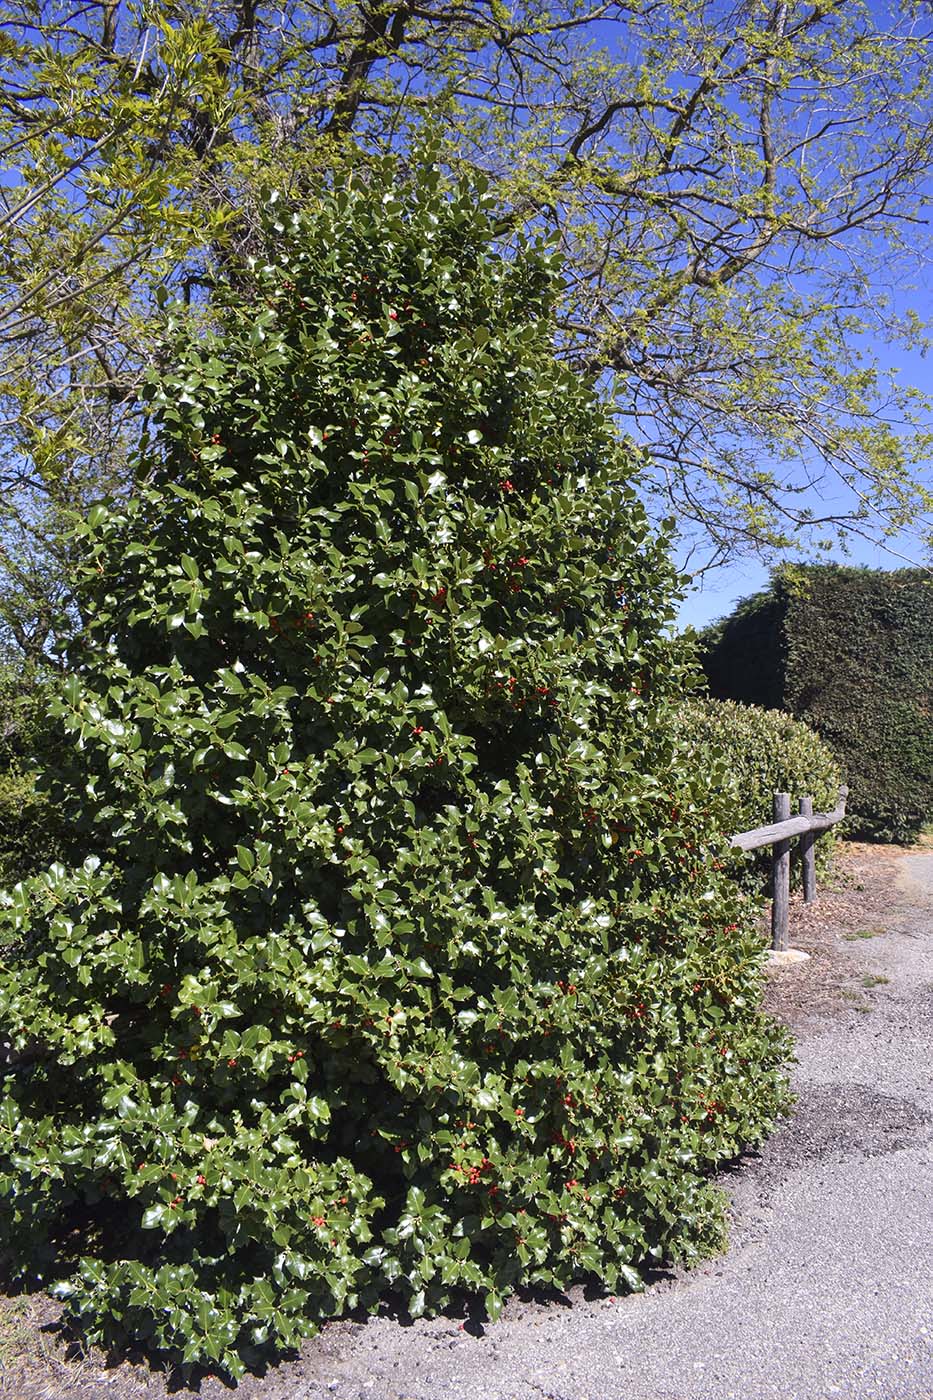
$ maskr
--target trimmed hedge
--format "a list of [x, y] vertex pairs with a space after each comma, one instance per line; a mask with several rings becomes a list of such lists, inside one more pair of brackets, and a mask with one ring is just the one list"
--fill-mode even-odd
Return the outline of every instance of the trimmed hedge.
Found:
[[[772, 793], [786, 790], [792, 798], [792, 812], [796, 813], [796, 798], [812, 795], [816, 812], [834, 808], [842, 779], [838, 762], [829, 749], [809, 726], [782, 712], [711, 698], [688, 701], [681, 710], [682, 733], [715, 784], [727, 781], [733, 802], [732, 832], [745, 831], [772, 821]], [[730, 867], [749, 888], [760, 889], [771, 873], [771, 848], [745, 855], [738, 851], [730, 852]], [[839, 827], [822, 834], [815, 847], [818, 871], [824, 873], [830, 865]], [[797, 862], [792, 860], [792, 880], [799, 881]]]
[[785, 598], [775, 583], [771, 588], [761, 591], [738, 603], [731, 615], [709, 626], [699, 634], [700, 657], [712, 697], [770, 709], [781, 709], [784, 705], [786, 653], [783, 630]]
[[703, 663], [713, 695], [782, 708], [811, 725], [842, 761], [849, 787], [850, 834], [882, 840], [912, 841], [933, 815], [933, 583], [925, 570], [880, 571], [834, 566], [798, 566], [775, 575], [770, 589], [741, 605], [731, 617], [706, 633]]

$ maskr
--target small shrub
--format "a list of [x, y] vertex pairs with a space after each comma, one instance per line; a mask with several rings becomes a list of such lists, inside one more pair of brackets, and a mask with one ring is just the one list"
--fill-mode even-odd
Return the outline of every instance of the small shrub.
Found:
[[442, 195], [428, 170], [415, 184], [339, 190], [304, 217], [269, 204], [267, 250], [216, 295], [216, 332], [200, 336], [175, 312], [135, 499], [101, 503], [84, 524], [83, 633], [55, 707], [73, 749], [58, 799], [95, 854], [72, 869], [56, 865], [7, 897], [4, 919], [20, 933], [20, 953], [0, 971], [0, 1026], [23, 1057], [0, 1080], [0, 1239], [25, 1279], [52, 1277], [87, 1338], [114, 1345], [131, 1340], [237, 1375], [269, 1347], [295, 1344], [327, 1318], [394, 1292], [415, 1315], [442, 1308], [456, 1290], [478, 1291], [493, 1318], [510, 1289], [596, 1276], [614, 1289], [638, 1286], [643, 1265], [702, 1252], [720, 1238], [724, 1206], [710, 1171], [765, 1133], [785, 1101], [786, 1035], [760, 1014], [760, 947], [747, 903], [713, 866], [725, 810], [679, 745], [673, 714], [695, 662], [671, 628], [679, 580], [627, 481], [639, 465], [588, 387], [553, 356], [553, 266], [533, 248], [496, 254], [491, 210], [475, 187]]
[[[811, 795], [816, 813], [835, 808], [841, 781], [840, 768], [832, 753], [810, 727], [782, 712], [726, 700], [694, 699], [682, 706], [681, 715], [682, 735], [695, 749], [697, 762], [711, 767], [711, 781], [727, 783], [731, 794], [730, 832], [746, 831], [773, 821], [772, 794], [787, 791], [791, 797], [791, 813], [796, 816], [798, 798]], [[749, 854], [731, 850], [728, 865], [750, 889], [764, 889], [771, 873], [772, 847]], [[826, 875], [840, 828], [838, 824], [821, 835], [814, 846], [818, 873]], [[792, 880], [799, 885], [799, 863], [792, 858]]]

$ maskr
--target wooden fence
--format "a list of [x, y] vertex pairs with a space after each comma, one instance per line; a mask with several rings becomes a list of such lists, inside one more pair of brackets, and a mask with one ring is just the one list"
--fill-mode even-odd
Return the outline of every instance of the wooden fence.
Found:
[[733, 835], [729, 844], [746, 852], [770, 845], [774, 847], [772, 866], [772, 949], [784, 953], [788, 946], [790, 852], [793, 839], [799, 837], [799, 852], [802, 868], [804, 901], [811, 904], [816, 898], [816, 888], [814, 847], [819, 834], [839, 822], [845, 815], [848, 790], [844, 785], [839, 791], [837, 806], [831, 813], [814, 814], [812, 797], [800, 798], [798, 817], [790, 817], [790, 798], [788, 793], [775, 793], [773, 799], [774, 822], [770, 825]]

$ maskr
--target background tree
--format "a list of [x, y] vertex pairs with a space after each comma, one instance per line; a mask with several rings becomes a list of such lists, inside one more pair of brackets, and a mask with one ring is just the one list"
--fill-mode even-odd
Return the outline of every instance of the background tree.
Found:
[[479, 1291], [493, 1317], [511, 1288], [598, 1276], [613, 1288], [638, 1286], [641, 1265], [707, 1250], [721, 1239], [723, 1200], [708, 1178], [713, 1167], [765, 1133], [784, 1102], [785, 1034], [759, 1014], [760, 945], [753, 912], [715, 859], [730, 801], [708, 766], [689, 762], [676, 734], [683, 690], [696, 681], [690, 647], [670, 630], [679, 580], [627, 480], [639, 464], [584, 381], [553, 356], [553, 265], [533, 248], [497, 257], [490, 207], [472, 185], [445, 199], [428, 169], [404, 185], [378, 171], [369, 189], [338, 189], [303, 218], [273, 203], [263, 253], [218, 289], [215, 333], [177, 316], [164, 372], [149, 386], [154, 430], [143, 442], [137, 495], [95, 506], [82, 529], [81, 604], [88, 617], [56, 706], [69, 745], [55, 792], [91, 858], [26, 880], [0, 905], [0, 936], [17, 938], [0, 971], [0, 1036], [14, 1051], [0, 1069], [0, 1246], [25, 1281], [54, 1280], [92, 1339], [135, 1340], [238, 1373], [268, 1343], [292, 1344], [325, 1317], [395, 1292], [415, 1314], [445, 1306], [454, 1290]]
[[53, 764], [58, 761], [58, 729], [45, 714], [49, 690], [55, 673], [47, 666], [37, 672], [23, 662], [22, 654], [13, 649], [9, 654], [0, 653], [0, 888], [7, 889], [65, 851], [66, 844], [56, 811], [35, 785], [39, 763]]
[[[7, 617], [21, 646], [40, 646], [69, 570], [57, 521], [96, 489], [121, 480], [137, 426], [125, 411], [150, 352], [151, 285], [161, 280], [197, 299], [222, 262], [254, 236], [257, 189], [267, 177], [300, 198], [345, 159], [357, 163], [430, 127], [448, 165], [484, 168], [510, 211], [507, 229], [545, 228], [563, 248], [567, 280], [558, 333], [571, 362], [604, 373], [626, 425], [654, 454], [642, 489], [702, 542], [697, 562], [852, 530], [881, 535], [908, 524], [922, 537], [929, 522], [928, 404], [877, 366], [868, 337], [919, 346], [924, 333], [902, 289], [926, 237], [921, 219], [930, 158], [930, 15], [928, 5], [836, 0], [725, 3], [469, 4], [162, 4], [137, 12], [109, 3], [76, 5], [5, 3], [0, 51], [0, 143], [13, 172], [2, 187], [5, 240], [0, 276], [5, 436], [0, 493], [6, 520]], [[815, 520], [802, 484], [828, 478], [833, 503]]]
[[217, 70], [218, 35], [211, 24], [162, 18], [136, 26], [129, 12], [114, 5], [80, 6], [3, 5], [0, 35], [0, 148], [10, 170], [0, 195], [3, 258], [0, 262], [0, 417], [4, 429], [0, 441], [0, 610], [7, 639], [35, 665], [67, 620], [74, 564], [67, 531], [91, 500], [128, 480], [127, 454], [138, 430], [133, 402], [147, 353], [147, 324], [154, 285], [189, 275], [188, 261], [218, 237], [226, 213], [205, 200], [189, 130], [197, 112], [221, 110], [227, 93]]

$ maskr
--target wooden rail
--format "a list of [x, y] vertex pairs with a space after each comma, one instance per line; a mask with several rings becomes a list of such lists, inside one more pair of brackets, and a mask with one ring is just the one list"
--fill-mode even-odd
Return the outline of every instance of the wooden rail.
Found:
[[839, 822], [845, 814], [848, 789], [842, 786], [837, 804], [831, 813], [813, 814], [812, 797], [800, 798], [798, 817], [790, 817], [790, 796], [786, 793], [775, 793], [773, 799], [774, 823], [733, 835], [730, 842], [732, 847], [747, 851], [773, 846], [772, 875], [772, 949], [781, 953], [788, 949], [790, 851], [793, 838], [800, 836], [799, 851], [802, 864], [804, 899], [806, 903], [815, 902], [816, 891], [814, 846], [818, 835]]

